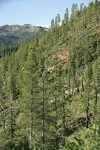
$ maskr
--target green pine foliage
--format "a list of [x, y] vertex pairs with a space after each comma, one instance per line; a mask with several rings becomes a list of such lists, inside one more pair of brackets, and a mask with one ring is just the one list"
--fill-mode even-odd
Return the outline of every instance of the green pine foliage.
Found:
[[100, 24], [99, 20], [100, 14], [100, 2], [97, 0], [95, 2], [91, 2], [88, 7], [81, 4], [79, 10], [77, 4], [73, 4], [72, 9], [72, 13], [69, 19], [68, 7], [66, 9], [61, 26], [60, 23], [61, 21], [59, 13], [51, 22], [51, 26], [48, 32], [43, 28], [41, 26], [39, 32], [34, 39], [29, 42], [23, 42], [16, 47], [1, 48], [0, 51], [0, 150], [100, 150], [100, 31]]

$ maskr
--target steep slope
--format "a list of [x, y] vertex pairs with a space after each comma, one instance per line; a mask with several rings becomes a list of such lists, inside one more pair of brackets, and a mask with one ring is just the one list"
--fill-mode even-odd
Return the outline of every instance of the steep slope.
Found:
[[100, 9], [100, 3], [96, 0], [95, 3], [90, 3], [88, 7], [83, 7], [79, 10], [75, 9], [76, 3], [74, 6], [74, 12], [72, 12], [71, 18], [67, 20], [69, 22], [62, 22], [62, 26], [59, 26], [59, 22], [54, 24], [50, 29], [49, 32], [45, 32], [42, 27], [38, 36], [30, 42], [22, 42], [19, 46], [17, 52], [6, 55], [0, 59], [0, 117], [0, 150], [10, 150], [8, 149], [20, 150], [24, 149], [27, 150], [33, 149], [42, 150], [99, 150], [100, 148], [100, 85], [100, 24], [99, 19]]

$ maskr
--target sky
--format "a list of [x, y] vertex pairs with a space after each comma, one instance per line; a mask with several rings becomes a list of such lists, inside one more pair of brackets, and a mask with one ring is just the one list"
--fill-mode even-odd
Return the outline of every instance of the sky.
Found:
[[10, 25], [18, 24], [21, 25], [26, 24], [30, 24], [38, 26], [39, 25], [47, 27], [49, 27], [51, 20], [58, 14], [60, 14], [61, 18], [62, 20], [65, 12], [66, 7], [67, 9], [68, 7], [70, 12], [71, 8], [71, 7], [73, 3], [77, 3], [79, 7], [82, 2], [83, 4], [87, 6], [89, 2], [93, 2], [96, 0], [0, 0], [0, 26], [7, 24]]

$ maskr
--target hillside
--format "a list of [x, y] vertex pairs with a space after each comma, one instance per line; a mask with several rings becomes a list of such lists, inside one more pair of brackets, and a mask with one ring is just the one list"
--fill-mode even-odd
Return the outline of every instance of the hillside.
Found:
[[[17, 45], [23, 41], [24, 40], [29, 40], [35, 36], [36, 34], [37, 36], [40, 27], [38, 26], [34, 26], [30, 24], [26, 24], [21, 26], [19, 25], [8, 25], [0, 26], [0, 47], [8, 46], [12, 46]], [[45, 28], [44, 28], [45, 30], [47, 29]]]
[[[23, 41], [18, 46], [16, 51], [12, 50], [10, 54], [2, 55], [0, 59], [0, 150], [71, 150], [100, 150], [100, 2], [96, 0], [94, 3], [92, 1], [87, 7], [81, 4], [79, 9], [77, 4], [73, 4], [70, 19], [69, 16], [68, 9], [66, 9], [63, 20], [61, 21], [59, 13], [55, 18], [51, 20], [51, 26], [48, 32], [45, 32], [45, 29], [41, 27], [38, 32], [38, 35], [30, 41]], [[3, 36], [7, 36], [8, 32], [16, 36], [20, 30], [21, 26], [11, 27], [7, 26], [5, 33], [3, 32]], [[28, 32], [33, 32], [29, 24], [28, 26]], [[24, 25], [25, 31], [26, 32], [27, 25]]]

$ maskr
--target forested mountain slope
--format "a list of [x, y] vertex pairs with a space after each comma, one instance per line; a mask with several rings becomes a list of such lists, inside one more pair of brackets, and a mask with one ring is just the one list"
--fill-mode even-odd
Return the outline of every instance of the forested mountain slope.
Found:
[[11, 55], [5, 55], [0, 58], [0, 150], [49, 150], [100, 150], [100, 2], [96, 0], [93, 4], [92, 1], [87, 8], [82, 3], [78, 10], [77, 4], [73, 4], [70, 19], [68, 13], [68, 7], [66, 10], [61, 25], [60, 15], [58, 14], [51, 22], [51, 29], [47, 32], [42, 28], [39, 29], [39, 33], [34, 39], [29, 42], [23, 42], [17, 47], [17, 51], [9, 54]]
[[19, 25], [8, 25], [0, 26], [0, 47], [6, 46], [11, 45], [9, 46], [13, 45], [16, 45], [23, 40], [28, 39], [29, 39], [38, 32], [39, 28], [38, 26], [34, 26], [30, 24], [25, 24], [21, 26]]
[[[40, 28], [42, 27], [38, 26], [34, 26], [30, 24], [23, 24], [25, 25], [20, 26], [22, 25], [8, 25], [0, 26], [0, 56], [2, 56], [6, 54], [7, 53], [11, 53], [13, 51], [17, 51], [18, 47], [17, 47], [20, 43], [24, 41], [29, 42], [30, 40], [35, 38], [36, 35], [37, 37]], [[46, 31], [49, 29], [45, 28], [43, 29]]]

